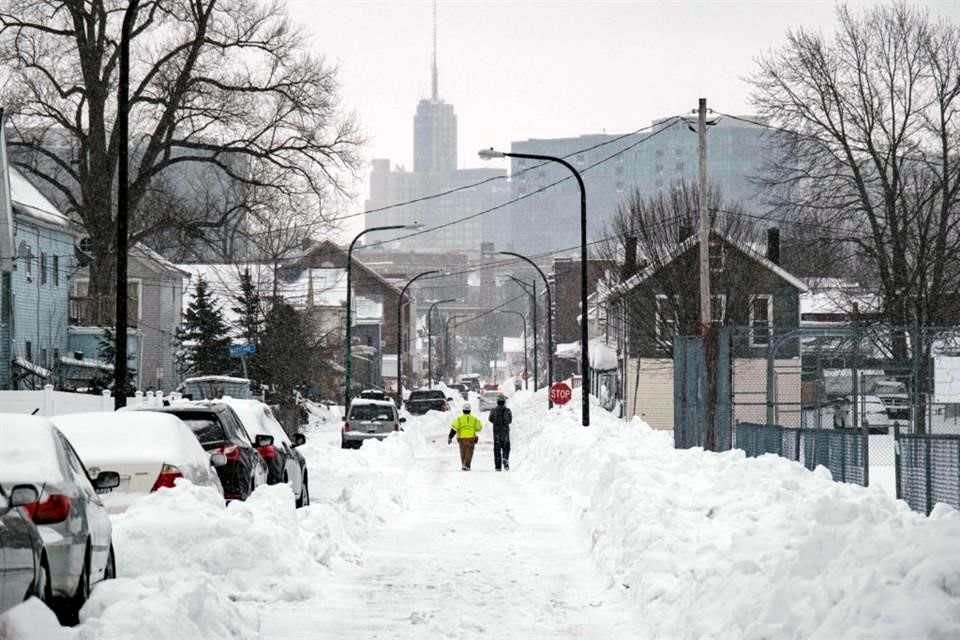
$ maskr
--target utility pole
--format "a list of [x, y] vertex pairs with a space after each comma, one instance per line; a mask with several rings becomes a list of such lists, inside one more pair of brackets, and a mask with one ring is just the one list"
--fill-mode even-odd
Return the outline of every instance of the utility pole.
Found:
[[114, 381], [113, 388], [115, 409], [123, 408], [126, 404], [128, 375], [127, 358], [127, 307], [128, 297], [127, 284], [128, 234], [128, 154], [129, 132], [128, 120], [129, 112], [129, 43], [139, 0], [130, 0], [123, 18], [119, 45], [117, 109], [117, 121], [119, 144], [118, 151], [116, 241], [115, 341], [114, 348]]
[[717, 347], [716, 333], [712, 325], [711, 277], [709, 257], [711, 220], [708, 207], [707, 154], [707, 125], [706, 118], [708, 101], [704, 98], [700, 98], [698, 104], [698, 133], [699, 249], [700, 319], [700, 332], [703, 339], [705, 369], [706, 377], [704, 423], [701, 428], [701, 444], [706, 450], [715, 451], [717, 447], [717, 438], [715, 422], [717, 393], [716, 377]]

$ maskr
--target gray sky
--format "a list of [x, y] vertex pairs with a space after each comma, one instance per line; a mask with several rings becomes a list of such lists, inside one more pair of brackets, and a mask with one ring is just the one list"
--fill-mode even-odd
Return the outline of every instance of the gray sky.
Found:
[[[460, 167], [482, 166], [475, 153], [480, 147], [508, 147], [511, 141], [535, 137], [557, 137], [599, 132], [628, 132], [648, 124], [651, 119], [696, 109], [697, 97], [707, 97], [710, 108], [733, 113], [749, 113], [749, 90], [743, 78], [755, 70], [754, 57], [782, 43], [787, 29], [800, 26], [832, 32], [836, 10], [833, 1], [673, 2], [440, 0], [438, 12], [438, 56], [440, 97], [454, 105], [458, 118]], [[290, 14], [312, 36], [314, 48], [339, 66], [344, 105], [355, 111], [368, 140], [365, 159], [386, 157], [399, 164], [412, 168], [412, 119], [418, 99], [429, 96], [433, 7], [431, 1], [288, 0]], [[927, 0], [920, 3], [934, 12], [960, 21], [960, 0]], [[360, 182], [350, 212], [361, 210], [367, 187]], [[868, 6], [875, 2], [859, 1], [852, 6]]]

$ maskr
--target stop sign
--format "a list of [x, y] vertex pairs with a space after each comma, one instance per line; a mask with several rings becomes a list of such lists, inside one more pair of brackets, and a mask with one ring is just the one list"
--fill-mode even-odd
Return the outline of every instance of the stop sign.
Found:
[[571, 399], [572, 393], [572, 388], [563, 381], [553, 384], [550, 390], [550, 398], [553, 403], [559, 405], [565, 404]]

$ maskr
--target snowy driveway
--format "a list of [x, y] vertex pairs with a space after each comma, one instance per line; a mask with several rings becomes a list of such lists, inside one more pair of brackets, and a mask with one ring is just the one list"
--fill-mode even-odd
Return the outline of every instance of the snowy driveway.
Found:
[[494, 473], [491, 443], [482, 440], [471, 473], [460, 472], [455, 446], [432, 445], [409, 477], [407, 511], [383, 526], [365, 545], [363, 565], [337, 573], [314, 600], [275, 607], [262, 619], [261, 634], [271, 640], [299, 638], [373, 638], [378, 639], [449, 638], [621, 638], [631, 636], [631, 613], [620, 587], [610, 588], [589, 556], [588, 542], [579, 531], [569, 509], [522, 473]]

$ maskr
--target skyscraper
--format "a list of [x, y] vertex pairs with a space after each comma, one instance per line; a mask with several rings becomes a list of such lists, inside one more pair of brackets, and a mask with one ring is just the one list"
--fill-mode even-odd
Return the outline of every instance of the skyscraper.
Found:
[[433, 20], [433, 49], [431, 85], [431, 98], [419, 100], [414, 121], [414, 171], [420, 173], [451, 173], [457, 170], [457, 122], [453, 106], [444, 102], [439, 98], [438, 84], [436, 17], [436, 4], [435, 2]]

